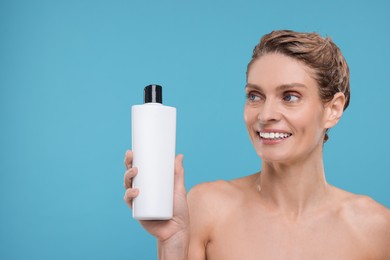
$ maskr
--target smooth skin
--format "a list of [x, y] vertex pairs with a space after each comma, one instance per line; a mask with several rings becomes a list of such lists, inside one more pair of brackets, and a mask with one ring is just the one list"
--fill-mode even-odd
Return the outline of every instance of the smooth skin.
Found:
[[[247, 100], [245, 105], [244, 116], [249, 135], [257, 153], [262, 160], [262, 171], [248, 176], [230, 181], [219, 181], [197, 185], [189, 192], [186, 203], [182, 159], [180, 154], [176, 159], [174, 216], [173, 220], [156, 223], [141, 221], [144, 228], [159, 240], [159, 259], [222, 259], [273, 259], [390, 259], [390, 211], [370, 198], [353, 194], [329, 185], [326, 181], [322, 156], [325, 130], [335, 126], [343, 114], [345, 99], [343, 93], [337, 93], [332, 100], [324, 104], [319, 97], [318, 87], [310, 68], [295, 59], [279, 54], [267, 54], [253, 62], [249, 69], [246, 88]], [[136, 197], [139, 191], [131, 189], [131, 179], [136, 175], [136, 168], [125, 173], [126, 201], [130, 207], [132, 199]], [[260, 134], [283, 133], [283, 138], [275, 140], [261, 138]], [[131, 169], [132, 153], [128, 151], [124, 162]]]

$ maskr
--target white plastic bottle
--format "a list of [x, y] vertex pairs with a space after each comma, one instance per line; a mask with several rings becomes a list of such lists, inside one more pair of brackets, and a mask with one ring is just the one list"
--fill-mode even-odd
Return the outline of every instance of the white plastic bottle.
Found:
[[144, 104], [132, 106], [132, 137], [133, 167], [138, 167], [138, 174], [133, 180], [133, 188], [139, 188], [139, 194], [133, 201], [133, 218], [140, 220], [165, 220], [172, 219], [173, 209], [174, 169], [176, 138], [176, 108], [162, 105], [162, 87], [158, 85], [150, 85], [144, 88]]

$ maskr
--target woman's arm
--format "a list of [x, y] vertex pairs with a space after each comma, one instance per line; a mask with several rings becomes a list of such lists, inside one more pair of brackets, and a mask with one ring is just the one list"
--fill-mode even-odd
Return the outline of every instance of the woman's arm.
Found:
[[210, 241], [217, 218], [215, 213], [219, 210], [216, 207], [217, 198], [219, 197], [218, 192], [218, 185], [215, 183], [203, 183], [196, 186], [189, 191], [187, 198], [190, 216], [190, 240], [188, 252], [188, 260], [207, 260], [207, 247]]
[[163, 260], [186, 260], [188, 259], [189, 237], [189, 232], [178, 232], [180, 233], [176, 234], [167, 240], [163, 241], [158, 241], [158, 259]]

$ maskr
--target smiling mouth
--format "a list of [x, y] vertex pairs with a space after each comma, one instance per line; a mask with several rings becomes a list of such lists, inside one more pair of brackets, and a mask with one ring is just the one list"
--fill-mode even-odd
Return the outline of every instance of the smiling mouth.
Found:
[[257, 132], [261, 139], [272, 140], [280, 140], [285, 139], [291, 136], [293, 134], [289, 133], [273, 132]]

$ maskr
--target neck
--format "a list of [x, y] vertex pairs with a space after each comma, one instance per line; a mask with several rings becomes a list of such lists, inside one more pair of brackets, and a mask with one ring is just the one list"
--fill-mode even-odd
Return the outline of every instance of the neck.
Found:
[[320, 159], [307, 161], [306, 159], [303, 163], [286, 164], [267, 162], [263, 162], [262, 172], [258, 180], [261, 188], [260, 194], [267, 202], [267, 204], [284, 214], [286, 214], [289, 218], [296, 219], [309, 210], [317, 208], [325, 203], [330, 197], [330, 188], [325, 179], [324, 168], [321, 156]]

